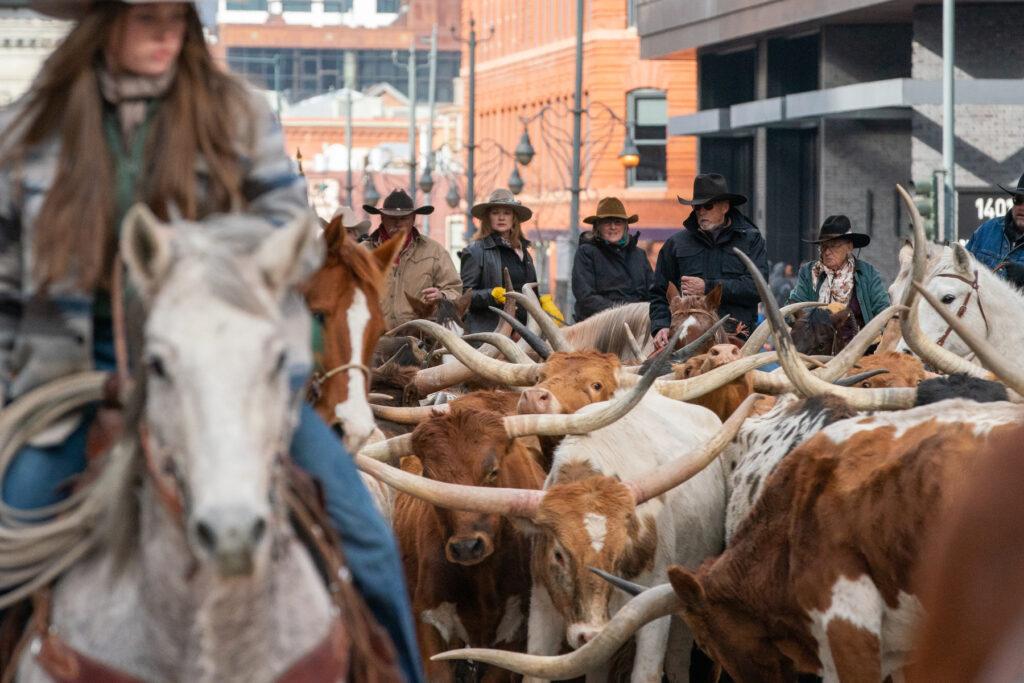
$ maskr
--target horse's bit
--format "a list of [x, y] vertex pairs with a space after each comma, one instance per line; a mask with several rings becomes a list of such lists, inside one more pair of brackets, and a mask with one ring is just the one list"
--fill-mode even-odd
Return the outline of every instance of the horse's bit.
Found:
[[315, 373], [311, 380], [309, 391], [310, 396], [313, 402], [319, 399], [323, 385], [332, 377], [345, 371], [353, 369], [361, 371], [364, 375], [368, 388], [371, 382], [371, 371], [369, 367], [363, 363], [353, 362], [349, 362], [338, 366], [324, 373]]
[[[980, 296], [979, 271], [975, 268], [973, 281], [969, 280], [961, 275], [949, 273], [936, 275], [935, 277], [945, 277], [959, 280], [969, 285], [971, 289], [966, 294], [963, 301], [956, 314], [956, 318], [959, 319], [963, 317], [967, 310], [968, 305], [973, 295], [977, 292], [977, 304], [985, 325], [986, 338], [989, 333], [989, 325], [985, 311]], [[937, 340], [938, 346], [943, 347], [946, 341], [953, 330], [953, 326], [951, 324]]]

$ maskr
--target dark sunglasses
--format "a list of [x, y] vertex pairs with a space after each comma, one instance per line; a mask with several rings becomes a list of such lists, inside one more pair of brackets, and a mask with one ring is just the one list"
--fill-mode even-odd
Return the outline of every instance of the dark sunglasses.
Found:
[[1013, 198], [1013, 205], [1018, 206], [1022, 204], [1024, 204], [1024, 195], [1015, 195]]
[[713, 209], [718, 202], [707, 202], [707, 203], [695, 206], [695, 210], [700, 210], [709, 211]]

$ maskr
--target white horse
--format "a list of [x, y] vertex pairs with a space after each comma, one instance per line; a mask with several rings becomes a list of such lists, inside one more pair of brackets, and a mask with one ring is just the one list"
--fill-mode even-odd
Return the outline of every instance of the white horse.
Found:
[[[211, 681], [273, 681], [290, 671], [312, 651], [337, 642], [338, 627], [329, 595], [305, 547], [297, 541], [286, 517], [281, 459], [286, 457], [297, 414], [288, 374], [308, 365], [309, 317], [291, 290], [309, 272], [316, 255], [314, 223], [304, 214], [277, 231], [229, 217], [223, 229], [183, 224], [165, 226], [139, 205], [131, 210], [122, 228], [121, 247], [133, 286], [142, 294], [148, 313], [144, 329], [145, 406], [140, 415], [141, 439], [133, 429], [115, 449], [111, 459], [130, 463], [117, 481], [102, 477], [110, 507], [107, 539], [67, 572], [52, 591], [51, 632], [81, 656], [127, 675], [146, 680]], [[19, 662], [18, 681], [51, 681], [35, 654], [48, 639], [40, 637]]]
[[[943, 246], [926, 243], [925, 289], [970, 329], [982, 335], [1005, 357], [1014, 358], [1024, 346], [1024, 294], [981, 263], [961, 245]], [[917, 305], [919, 325], [926, 339], [941, 345], [945, 349], [960, 357], [969, 357], [973, 352], [928, 302], [918, 298]], [[901, 301], [912, 278], [913, 264], [913, 247], [905, 245], [900, 253], [900, 270], [889, 290], [893, 302]], [[902, 351], [910, 350], [904, 338], [897, 348]]]

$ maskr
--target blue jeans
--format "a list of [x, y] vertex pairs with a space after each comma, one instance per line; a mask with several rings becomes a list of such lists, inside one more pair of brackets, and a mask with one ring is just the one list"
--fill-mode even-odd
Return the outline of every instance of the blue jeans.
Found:
[[[410, 683], [419, 683], [424, 680], [416, 640], [410, 605], [394, 536], [372, 501], [360, 477], [352, 459], [341, 442], [310, 406], [303, 404], [298, 425], [291, 444], [291, 453], [296, 462], [322, 484], [329, 515], [339, 535], [348, 566], [356, 585], [376, 619], [386, 630], [394, 643], [403, 672]], [[4, 480], [2, 494], [4, 502], [16, 508], [31, 509], [57, 502], [65, 496], [60, 485], [86, 468], [85, 441], [91, 419], [86, 419], [64, 443], [50, 448], [25, 447], [15, 457]]]

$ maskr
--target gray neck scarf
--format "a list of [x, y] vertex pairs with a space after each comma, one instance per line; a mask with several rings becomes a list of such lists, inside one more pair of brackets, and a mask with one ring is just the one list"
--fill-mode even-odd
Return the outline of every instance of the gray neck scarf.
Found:
[[147, 101], [162, 97], [167, 93], [176, 74], [175, 65], [165, 73], [157, 77], [140, 76], [126, 73], [112, 74], [105, 65], [101, 64], [97, 69], [97, 75], [102, 95], [105, 100], [117, 108], [118, 119], [124, 139], [129, 142], [135, 132], [145, 119]]

